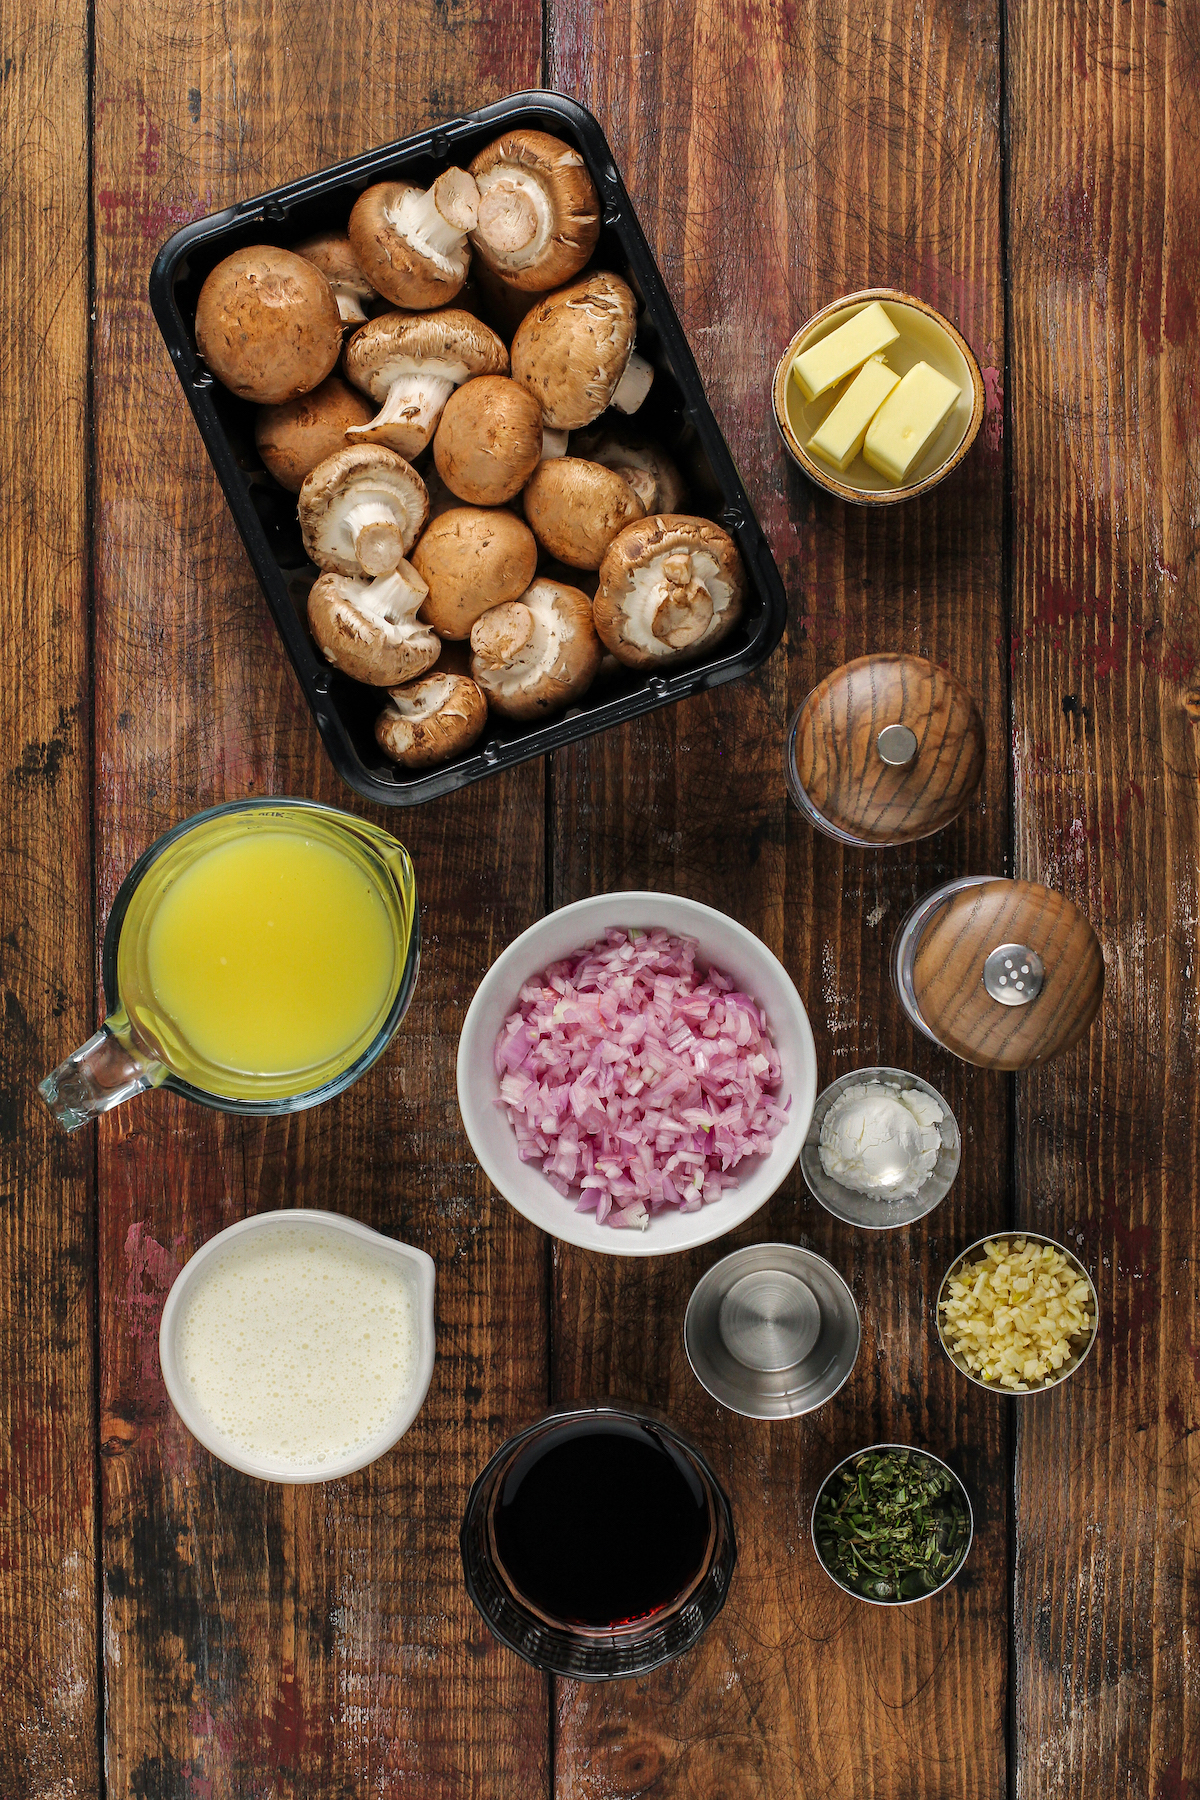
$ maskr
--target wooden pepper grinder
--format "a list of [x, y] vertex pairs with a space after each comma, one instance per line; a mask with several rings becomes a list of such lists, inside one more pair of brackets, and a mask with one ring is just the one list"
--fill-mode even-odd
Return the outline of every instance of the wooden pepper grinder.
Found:
[[815, 828], [843, 843], [860, 848], [879, 848], [912, 842], [941, 830], [965, 808], [978, 786], [984, 763], [985, 741], [979, 711], [968, 689], [938, 665], [914, 656], [883, 652], [854, 660], [831, 673], [808, 695], [792, 720], [785, 753], [785, 775], [792, 800]]
[[1089, 1028], [1101, 1004], [1105, 968], [1100, 943], [1085, 916], [1063, 895], [1035, 883], [992, 877], [967, 877], [946, 884], [921, 899], [902, 922], [893, 945], [891, 976], [907, 1016], [926, 1036], [964, 1060], [980, 1067], [1015, 1070], [1048, 1060], [1077, 1042]]

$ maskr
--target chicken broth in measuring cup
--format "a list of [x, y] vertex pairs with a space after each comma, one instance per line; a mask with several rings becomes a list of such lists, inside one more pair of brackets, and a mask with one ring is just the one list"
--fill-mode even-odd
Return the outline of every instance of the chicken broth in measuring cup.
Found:
[[105, 934], [103, 977], [108, 1013], [101, 1030], [41, 1082], [39, 1092], [68, 1131], [149, 1087], [164, 1086], [224, 1111], [271, 1114], [312, 1106], [348, 1086], [380, 1055], [402, 1021], [415, 984], [420, 959], [413, 864], [401, 844], [375, 826], [305, 799], [233, 802], [185, 821], [152, 845], [129, 873], [117, 895]]
[[185, 861], [153, 866], [135, 893], [122, 929], [118, 955], [118, 983], [134, 1035], [155, 1049], [169, 1068], [211, 1093], [233, 1097], [308, 1091], [359, 1055], [378, 1031], [395, 995], [404, 948], [388, 896], [361, 847], [302, 811], [265, 820], [256, 828], [197, 830]]

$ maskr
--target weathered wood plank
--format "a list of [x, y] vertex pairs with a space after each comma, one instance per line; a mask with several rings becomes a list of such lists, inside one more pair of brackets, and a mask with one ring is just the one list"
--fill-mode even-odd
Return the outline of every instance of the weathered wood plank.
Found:
[[1018, 1194], [1025, 1221], [1077, 1246], [1100, 1285], [1101, 1333], [1094, 1357], [1061, 1394], [1018, 1412], [1016, 1654], [1018, 1791], [1029, 1800], [1104, 1795], [1180, 1800], [1200, 1792], [1200, 1687], [1193, 1672], [1199, 1620], [1195, 1544], [1197, 1461], [1197, 1025], [1199, 1010], [1196, 684], [1200, 676], [1198, 403], [1196, 293], [1200, 280], [1200, 41], [1194, 7], [1025, 3], [1009, 5], [1015, 564], [1012, 652], [1018, 870], [1060, 888], [1088, 913], [1106, 949], [1106, 1001], [1100, 1021], [1076, 1052], [1018, 1084]]
[[35, 1093], [38, 1080], [93, 1030], [87, 492], [88, 226], [87, 30], [83, 9], [51, 0], [3, 0], [0, 9], [0, 469], [5, 499], [0, 534], [0, 628], [6, 648], [6, 701], [0, 711], [0, 939], [4, 1016], [0, 1050], [0, 1658], [5, 1693], [0, 1735], [0, 1791], [14, 1800], [47, 1800], [98, 1792], [97, 1616], [95, 1594], [94, 1260], [93, 1145], [88, 1132], [69, 1140], [56, 1127]]
[[[148, 1096], [101, 1127], [104, 1522], [108, 1778], [110, 1796], [174, 1796], [527, 1795], [549, 1781], [545, 1684], [495, 1647], [462, 1591], [456, 1532], [470, 1479], [508, 1428], [542, 1404], [546, 1391], [544, 1262], [531, 1235], [486, 1189], [465, 1150], [454, 1098], [454, 1051], [463, 1011], [488, 960], [540, 910], [544, 892], [541, 771], [536, 765], [413, 815], [375, 815], [407, 841], [417, 865], [426, 946], [417, 997], [398, 1043], [379, 1067], [339, 1101], [286, 1122], [241, 1123]], [[424, 8], [302, 5], [281, 12], [104, 1], [97, 18], [98, 351], [96, 364], [98, 532], [97, 800], [101, 906], [105, 912], [128, 861], [167, 824], [220, 797], [288, 791], [354, 804], [328, 767], [150, 318], [144, 287], [155, 249], [176, 223], [537, 79], [541, 19], [535, 5], [497, 0], [430, 21]], [[438, 1262], [439, 1367], [422, 1417], [398, 1452], [351, 1480], [305, 1491], [270, 1489], [223, 1469], [193, 1444], [166, 1405], [154, 1350], [158, 1315], [173, 1272], [204, 1237], [247, 1211], [293, 1204], [334, 1206], [431, 1251]]]
[[[560, 1795], [609, 1795], [992, 1797], [1004, 1791], [1007, 1646], [1006, 1474], [1003, 1416], [955, 1377], [938, 1349], [928, 1308], [954, 1248], [1005, 1218], [1007, 1097], [1004, 1080], [967, 1070], [912, 1037], [889, 990], [885, 963], [893, 929], [912, 898], [952, 873], [1003, 868], [1008, 834], [999, 381], [1004, 345], [999, 223], [999, 53], [995, 18], [944, 4], [920, 10], [872, 3], [649, 7], [614, 0], [585, 7], [551, 5], [551, 80], [588, 101], [608, 131], [697, 353], [714, 405], [775, 548], [792, 598], [788, 648], [756, 677], [557, 757], [554, 770], [555, 898], [640, 885], [683, 891], [727, 909], [758, 932], [784, 960], [811, 1006], [822, 1083], [852, 1067], [888, 1060], [932, 1078], [955, 1106], [967, 1148], [958, 1185], [932, 1220], [903, 1233], [870, 1236], [835, 1225], [808, 1198], [799, 1175], [735, 1238], [695, 1255], [638, 1265], [557, 1253], [554, 1364], [557, 1397], [612, 1393], [656, 1404], [690, 1427], [723, 1472], [735, 1502], [742, 1558], [726, 1613], [694, 1656], [632, 1687], [559, 1689], [555, 1781]], [[813, 492], [786, 464], [771, 422], [769, 382], [778, 353], [802, 319], [841, 293], [884, 282], [920, 294], [955, 318], [987, 367], [991, 401], [986, 432], [961, 471], [937, 494], [885, 516], [860, 514]], [[958, 825], [915, 850], [859, 857], [816, 838], [786, 805], [780, 760], [787, 715], [818, 678], [851, 656], [882, 648], [931, 653], [971, 685], [982, 703], [989, 755], [979, 802]], [[863, 1314], [864, 1342], [855, 1377], [827, 1412], [786, 1427], [753, 1425], [715, 1407], [690, 1378], [681, 1343], [683, 1309], [697, 1275], [738, 1241], [800, 1240], [826, 1253], [851, 1281]], [[979, 1535], [967, 1578], [946, 1596], [900, 1618], [845, 1602], [816, 1567], [807, 1532], [817, 1482], [845, 1452], [881, 1438], [924, 1443], [958, 1463], [977, 1502]]]

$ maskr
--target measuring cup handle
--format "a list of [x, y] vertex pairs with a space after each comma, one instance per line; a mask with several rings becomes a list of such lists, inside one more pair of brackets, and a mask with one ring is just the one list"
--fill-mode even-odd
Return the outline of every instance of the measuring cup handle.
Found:
[[143, 1090], [160, 1084], [168, 1072], [162, 1064], [142, 1059], [120, 1042], [106, 1024], [39, 1084], [38, 1091], [61, 1126], [70, 1132]]

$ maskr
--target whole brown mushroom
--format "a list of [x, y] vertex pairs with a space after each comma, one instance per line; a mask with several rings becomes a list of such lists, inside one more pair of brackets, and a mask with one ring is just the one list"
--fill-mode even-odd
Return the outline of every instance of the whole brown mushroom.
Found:
[[369, 282], [396, 305], [419, 311], [451, 303], [465, 282], [470, 259], [466, 236], [476, 223], [478, 194], [473, 178], [461, 169], [448, 168], [427, 191], [401, 181], [389, 181], [367, 188], [358, 198], [350, 215], [348, 235], [356, 257]]
[[389, 699], [376, 721], [375, 736], [383, 751], [400, 766], [415, 770], [438, 765], [470, 749], [485, 729], [488, 711], [483, 693], [472, 678], [438, 669], [421, 678], [390, 690]]
[[576, 587], [542, 578], [533, 582], [520, 600], [490, 609], [471, 628], [472, 675], [486, 695], [490, 709], [504, 717], [522, 722], [537, 721], [583, 697], [594, 678], [603, 652], [593, 624], [591, 601]]
[[310, 631], [329, 662], [352, 678], [369, 685], [388, 687], [408, 681], [432, 667], [440, 652], [439, 638], [416, 618], [427, 593], [426, 585], [410, 564], [402, 560], [395, 570], [370, 582], [332, 572], [322, 573], [310, 592], [307, 609]]
[[342, 324], [335, 297], [326, 277], [309, 261], [291, 251], [265, 244], [238, 249], [215, 266], [202, 285], [194, 318], [197, 351], [220, 382], [240, 397], [264, 404], [277, 404], [317, 388], [334, 367], [342, 346]]
[[537, 563], [537, 543], [527, 526], [512, 513], [502, 509], [456, 507], [442, 513], [428, 525], [412, 553], [412, 562], [430, 588], [421, 616], [443, 640], [467, 640], [475, 621], [493, 606], [519, 598], [533, 580]]
[[512, 376], [537, 399], [550, 427], [573, 430], [587, 426], [611, 404], [630, 414], [642, 403], [653, 379], [653, 366], [635, 352], [637, 309], [632, 289], [619, 275], [600, 269], [546, 296], [525, 316], [511, 343]]
[[436, 467], [447, 487], [462, 500], [476, 506], [499, 506], [516, 495], [535, 469], [542, 455], [542, 414], [538, 403], [527, 391], [505, 376], [483, 376], [465, 383], [452, 394], [445, 407], [434, 438], [433, 451]]
[[746, 583], [740, 556], [730, 535], [711, 521], [686, 515], [655, 515], [622, 531], [611, 543], [603, 560], [593, 607], [595, 626], [604, 645], [626, 666], [642, 669], [668, 667], [716, 648], [742, 616]]
[[414, 544], [427, 516], [428, 498], [423, 481], [401, 456], [375, 444], [346, 447], [319, 464], [305, 479], [300, 491], [298, 511], [304, 545], [311, 560], [320, 568], [349, 576], [386, 574], [395, 569]]
[[542, 292], [568, 281], [584, 267], [596, 246], [600, 227], [600, 206], [597, 192], [580, 153], [561, 139], [540, 131], [519, 129], [506, 132], [476, 156], [470, 167], [479, 192], [478, 217], [470, 239], [483, 264], [513, 288], [527, 292]]
[[320, 386], [308, 393], [274, 406], [261, 407], [255, 418], [255, 443], [264, 465], [282, 486], [298, 494], [305, 478], [317, 465], [345, 447], [346, 430], [368, 423], [375, 410], [367, 399], [336, 375], [329, 375]]
[[647, 514], [679, 512], [687, 490], [677, 466], [661, 445], [630, 429], [615, 424], [575, 434], [570, 445], [571, 454], [596, 462], [621, 475], [637, 495]]
[[313, 263], [327, 278], [334, 293], [343, 325], [352, 328], [365, 322], [368, 316], [367, 308], [379, 300], [379, 295], [365, 276], [355, 256], [348, 234], [330, 231], [311, 236], [294, 246], [295, 252]]
[[419, 314], [391, 312], [378, 316], [356, 332], [347, 344], [343, 364], [348, 379], [378, 402], [381, 409], [368, 425], [352, 430], [351, 441], [381, 442], [411, 459], [427, 446], [454, 389], [473, 377], [505, 373], [508, 368], [508, 353], [502, 341], [487, 325], [461, 309], [449, 308], [442, 311]]
[[600, 465], [569, 456], [540, 461], [524, 490], [525, 516], [535, 536], [547, 552], [574, 569], [598, 570], [611, 541], [627, 526], [645, 515], [641, 502], [620, 475]]

